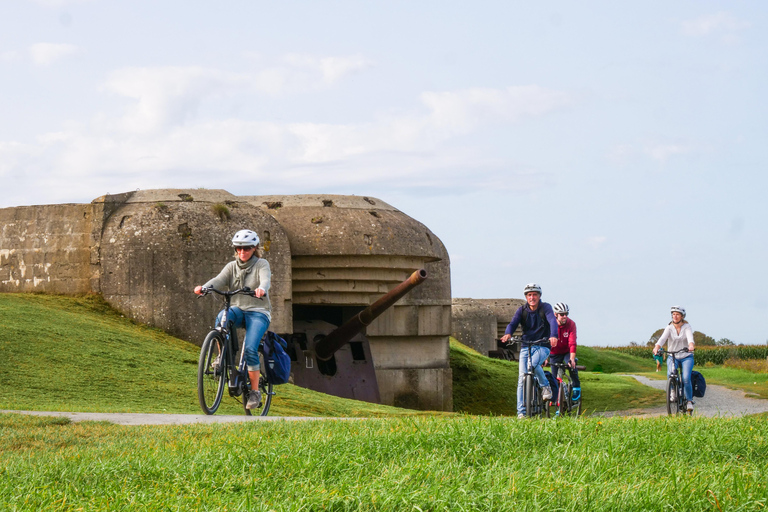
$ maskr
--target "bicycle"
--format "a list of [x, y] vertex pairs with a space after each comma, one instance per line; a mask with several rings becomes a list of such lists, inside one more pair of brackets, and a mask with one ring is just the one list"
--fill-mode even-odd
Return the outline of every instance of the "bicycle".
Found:
[[[572, 394], [573, 384], [569, 372], [565, 371], [571, 366], [565, 362], [560, 363], [551, 363], [550, 366], [556, 373], [556, 379], [558, 383], [558, 391], [557, 398], [555, 403], [556, 407], [555, 416], [564, 416], [572, 414], [574, 410], [577, 417], [581, 414], [581, 396], [575, 402], [572, 398]], [[582, 370], [587, 368], [580, 366], [576, 366], [577, 369]]]
[[228, 323], [232, 296], [242, 293], [253, 296], [253, 291], [246, 287], [232, 291], [223, 291], [212, 288], [202, 288], [202, 297], [212, 292], [223, 296], [225, 306], [220, 323], [208, 333], [202, 345], [198, 365], [198, 395], [200, 406], [205, 414], [212, 415], [217, 411], [221, 402], [226, 381], [229, 395], [242, 403], [245, 414], [252, 415], [255, 411], [261, 416], [267, 416], [274, 393], [273, 386], [264, 370], [265, 366], [262, 345], [258, 348], [262, 368], [258, 385], [262, 398], [261, 403], [257, 409], [246, 409], [248, 392], [251, 388], [243, 348], [237, 358], [239, 348], [235, 333], [230, 330]]
[[[685, 346], [683, 349], [672, 352], [661, 348], [660, 350], [672, 357], [676, 370], [672, 375], [668, 376], [666, 388], [666, 402], [667, 410], [669, 415], [678, 414], [687, 414], [692, 415], [692, 411], [687, 411], [687, 403], [684, 391], [684, 386], [682, 376], [682, 366], [677, 364], [677, 359], [675, 355], [681, 353], [689, 353], [689, 349]], [[675, 400], [671, 399], [671, 392], [676, 392]]]
[[531, 345], [543, 345], [549, 343], [549, 339], [545, 338], [535, 341], [524, 341], [520, 338], [514, 337], [511, 340], [527, 344], [528, 355], [527, 366], [524, 375], [523, 399], [526, 409], [525, 415], [529, 418], [536, 416], [540, 416], [550, 418], [549, 400], [543, 400], [541, 387], [534, 375], [534, 368], [532, 364], [531, 349]]

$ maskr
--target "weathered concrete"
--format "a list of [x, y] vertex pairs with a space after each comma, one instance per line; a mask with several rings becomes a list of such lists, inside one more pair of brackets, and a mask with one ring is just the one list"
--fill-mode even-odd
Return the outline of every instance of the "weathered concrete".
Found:
[[[526, 302], [522, 299], [487, 299], [453, 298], [452, 303], [452, 321], [451, 328], [452, 336], [481, 353], [485, 355], [497, 348], [496, 340], [503, 336], [506, 328], [518, 308]], [[517, 335], [521, 334], [522, 330], [519, 326], [515, 333]]]
[[439, 239], [427, 227], [377, 198], [329, 195], [303, 195], [299, 196], [255, 196], [242, 198], [273, 216], [285, 230], [289, 238], [293, 262], [293, 304], [302, 307], [304, 315], [312, 315], [314, 306], [319, 318], [331, 308], [366, 307], [408, 277], [414, 270], [425, 268], [429, 274], [427, 281], [409, 293], [367, 327], [365, 335], [369, 340], [382, 402], [389, 405], [413, 404], [422, 409], [450, 410], [452, 389], [448, 344], [451, 317], [450, 264], [447, 252]]
[[[231, 245], [231, 236], [240, 229], [254, 229], [264, 240], [265, 258], [269, 261], [272, 272], [271, 300], [273, 311], [271, 329], [280, 332], [292, 332], [290, 249], [286, 234], [272, 217], [225, 191], [203, 190], [154, 190], [135, 192], [119, 203], [104, 224], [99, 253], [99, 263], [102, 270], [98, 289], [109, 303], [133, 318], [199, 344], [214, 322], [216, 311], [222, 306], [210, 297], [196, 301], [191, 289], [218, 274], [224, 264], [235, 257]], [[113, 197], [106, 196], [95, 201], [109, 203]]]
[[86, 293], [91, 290], [92, 267], [91, 262], [91, 240], [94, 229], [98, 231], [100, 224], [92, 205], [65, 204], [61, 205], [31, 206], [0, 209], [0, 292], [44, 292], [69, 294]]
[[231, 235], [241, 228], [255, 229], [260, 235], [273, 275], [270, 296], [273, 308], [272, 331], [292, 334], [297, 312], [299, 321], [317, 319], [339, 324], [379, 298], [418, 268], [426, 268], [429, 280], [406, 295], [366, 328], [383, 404], [409, 404], [422, 409], [450, 410], [452, 389], [448, 345], [451, 323], [450, 261], [443, 244], [427, 227], [377, 198], [350, 196], [235, 196], [223, 190], [171, 189], [130, 192], [103, 196], [86, 205], [54, 205], [0, 209], [0, 292], [37, 291], [73, 294], [91, 292], [101, 293], [109, 303], [132, 318], [199, 344], [212, 323], [219, 303], [211, 298], [196, 300], [191, 290], [218, 273], [233, 256], [230, 243]]

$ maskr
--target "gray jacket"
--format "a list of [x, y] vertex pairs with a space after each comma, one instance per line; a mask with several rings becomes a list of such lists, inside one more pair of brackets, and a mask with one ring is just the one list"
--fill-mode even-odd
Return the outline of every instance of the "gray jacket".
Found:
[[239, 264], [238, 260], [230, 261], [217, 276], [205, 283], [204, 287], [211, 287], [221, 290], [234, 290], [246, 286], [254, 290], [260, 288], [267, 293], [261, 299], [241, 294], [232, 297], [232, 306], [236, 306], [245, 311], [255, 311], [263, 313], [271, 320], [271, 305], [269, 295], [269, 291], [271, 283], [271, 272], [269, 264], [265, 259], [254, 256], [245, 264]]

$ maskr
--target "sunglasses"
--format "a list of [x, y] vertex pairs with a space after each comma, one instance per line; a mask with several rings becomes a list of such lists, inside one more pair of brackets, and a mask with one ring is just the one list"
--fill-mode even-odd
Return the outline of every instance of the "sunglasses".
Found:
[[255, 249], [255, 247], [235, 247], [235, 251], [237, 252], [244, 251], [249, 251]]

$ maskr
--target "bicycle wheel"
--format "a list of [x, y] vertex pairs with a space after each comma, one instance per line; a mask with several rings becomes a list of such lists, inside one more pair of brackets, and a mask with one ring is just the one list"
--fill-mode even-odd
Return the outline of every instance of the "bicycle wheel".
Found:
[[218, 331], [214, 330], [207, 335], [201, 348], [198, 366], [198, 396], [200, 405], [204, 413], [208, 415], [214, 414], [220, 405], [224, 390], [226, 377], [225, 360], [225, 345], [223, 335]]
[[677, 403], [671, 399], [671, 394], [676, 391], [676, 379], [673, 377], [669, 377], [667, 381], [666, 390], [666, 403], [668, 415], [673, 415], [673, 408], [677, 413]]
[[525, 391], [524, 401], [526, 409], [526, 416], [530, 418], [533, 416], [533, 408], [535, 404], [534, 399], [534, 390], [533, 375], [525, 375], [524, 380], [524, 393]]

